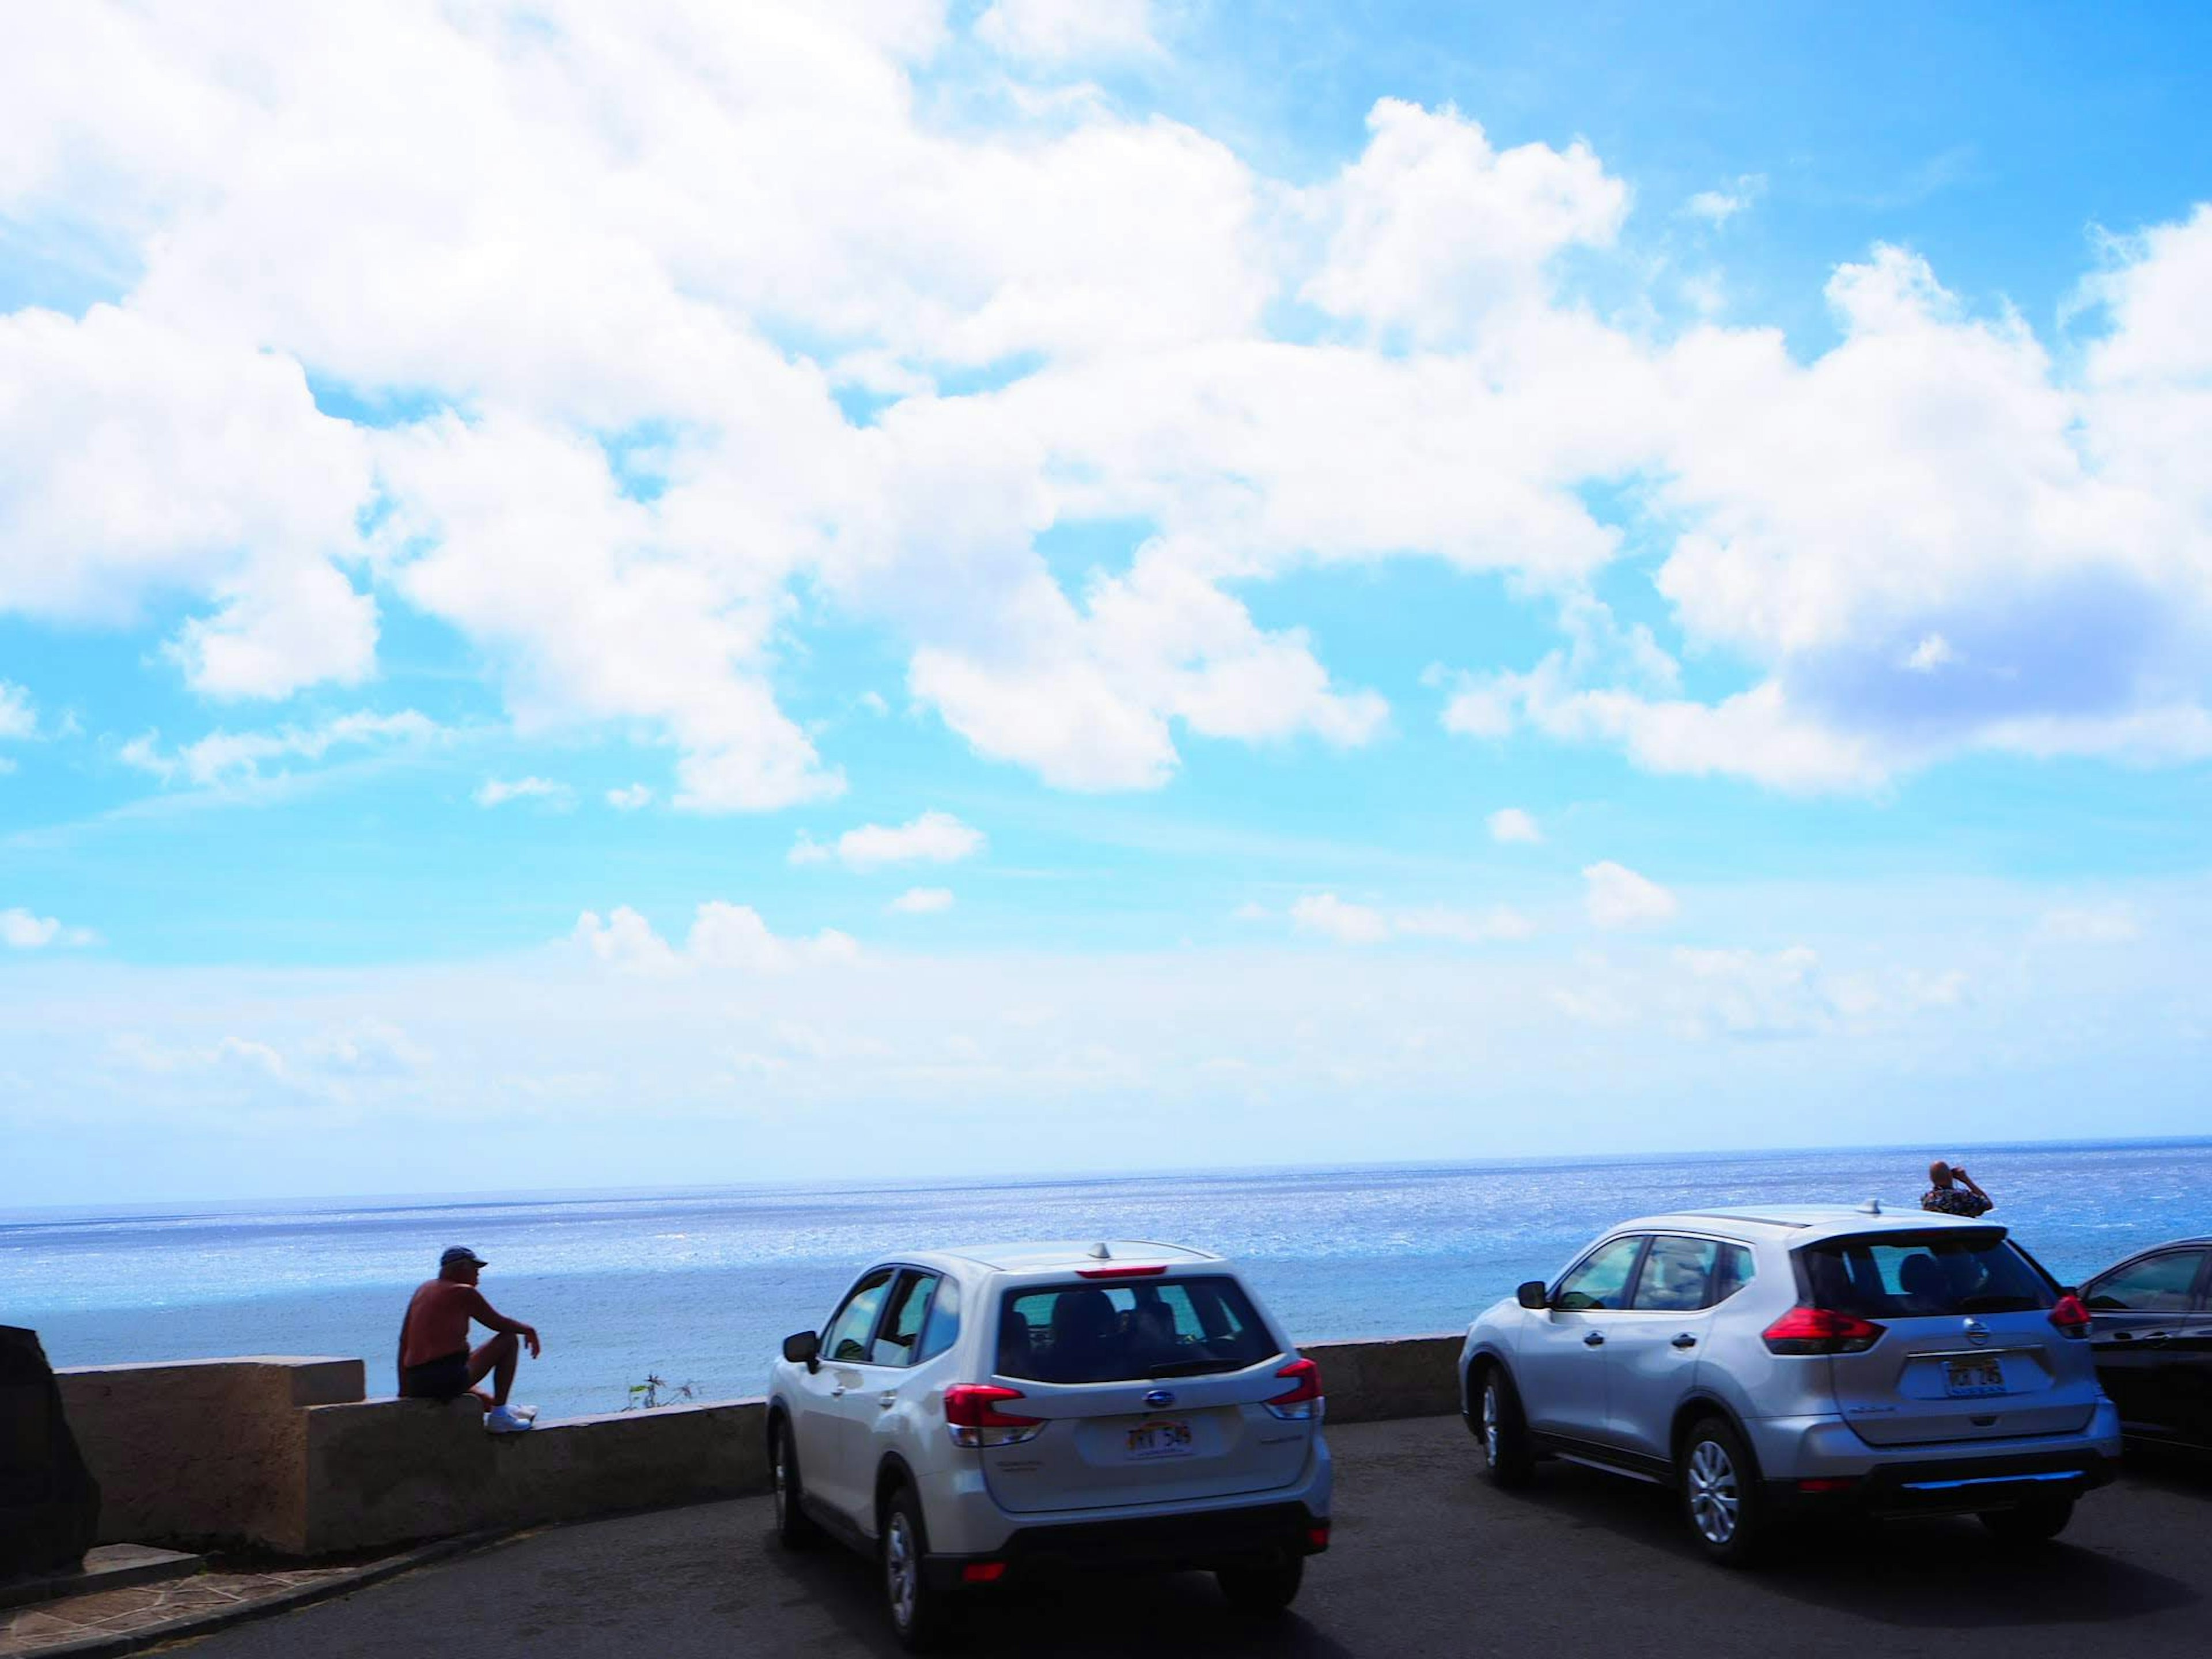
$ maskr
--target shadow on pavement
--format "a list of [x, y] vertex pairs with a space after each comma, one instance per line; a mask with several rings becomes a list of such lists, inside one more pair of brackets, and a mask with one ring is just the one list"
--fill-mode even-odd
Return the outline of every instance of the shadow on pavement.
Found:
[[[1771, 1563], [1744, 1573], [1707, 1563], [1685, 1530], [1673, 1492], [1576, 1468], [1549, 1465], [1520, 1499], [1543, 1507], [1575, 1530], [1597, 1527], [1681, 1559], [1685, 1571], [1721, 1575], [1743, 1589], [1903, 1627], [1962, 1630], [2099, 1623], [2196, 1604], [2202, 1595], [2190, 1584], [2062, 1539], [2040, 1547], [2005, 1546], [1970, 1516], [1881, 1523], [1840, 1519], [1808, 1525], [1782, 1543]], [[2118, 1492], [2109, 1489], [2085, 1498], [2083, 1507], [2119, 1500]], [[2212, 1482], [2199, 1475], [2197, 1490], [2212, 1495]]]
[[[1077, 1576], [976, 1595], [964, 1609], [952, 1646], [965, 1659], [981, 1656], [1066, 1656], [1194, 1654], [1284, 1656], [1287, 1659], [1351, 1659], [1351, 1651], [1299, 1617], [1296, 1607], [1279, 1620], [1257, 1621], [1238, 1617], [1223, 1601], [1210, 1575]], [[786, 1590], [785, 1605], [805, 1601], [821, 1620], [868, 1652], [890, 1656], [902, 1652], [890, 1632], [872, 1563], [834, 1544], [798, 1556], [781, 1549], [769, 1534], [760, 1540], [765, 1565]]]

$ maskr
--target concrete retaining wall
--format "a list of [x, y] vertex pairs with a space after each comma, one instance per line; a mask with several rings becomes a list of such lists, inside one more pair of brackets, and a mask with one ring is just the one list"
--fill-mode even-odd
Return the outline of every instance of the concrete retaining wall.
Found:
[[[58, 1373], [71, 1425], [105, 1493], [101, 1541], [246, 1542], [295, 1555], [318, 1555], [616, 1511], [748, 1495], [767, 1490], [762, 1401], [749, 1399], [559, 1420], [520, 1435], [489, 1436], [472, 1406], [364, 1398], [362, 1360], [261, 1358], [70, 1370]], [[1331, 1422], [1355, 1422], [1456, 1412], [1456, 1335], [1315, 1345], [1304, 1350], [1322, 1366]]]
[[98, 1542], [258, 1542], [287, 1549], [305, 1533], [305, 1413], [327, 1402], [362, 1398], [365, 1367], [360, 1359], [253, 1356], [237, 1358], [60, 1369], [56, 1374], [68, 1420], [103, 1495]]

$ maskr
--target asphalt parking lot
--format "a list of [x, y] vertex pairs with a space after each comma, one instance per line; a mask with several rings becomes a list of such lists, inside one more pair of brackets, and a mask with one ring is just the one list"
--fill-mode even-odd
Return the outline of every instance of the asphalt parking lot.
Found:
[[[2123, 1481], [2086, 1499], [2064, 1538], [2039, 1550], [2008, 1553], [1970, 1518], [1835, 1528], [1808, 1537], [1778, 1565], [1753, 1575], [1711, 1568], [1686, 1542], [1670, 1493], [1565, 1465], [1546, 1464], [1528, 1492], [1498, 1494], [1479, 1481], [1470, 1439], [1456, 1418], [1336, 1427], [1329, 1432], [1339, 1470], [1333, 1550], [1310, 1563], [1304, 1591], [1291, 1615], [1273, 1626], [1244, 1626], [1225, 1610], [1208, 1578], [1086, 1579], [1006, 1595], [972, 1611], [960, 1650], [977, 1656], [1541, 1654], [1698, 1653], [1715, 1655], [1934, 1653], [2025, 1658], [2094, 1650], [2155, 1655], [2205, 1652], [2212, 1577], [2212, 1466], [2171, 1457], [2136, 1463]], [[650, 1655], [658, 1659], [741, 1654], [885, 1655], [897, 1652], [877, 1601], [872, 1567], [841, 1548], [793, 1557], [775, 1547], [764, 1497], [551, 1528], [320, 1605], [191, 1643], [205, 1659], [379, 1659], [415, 1650], [477, 1656]]]

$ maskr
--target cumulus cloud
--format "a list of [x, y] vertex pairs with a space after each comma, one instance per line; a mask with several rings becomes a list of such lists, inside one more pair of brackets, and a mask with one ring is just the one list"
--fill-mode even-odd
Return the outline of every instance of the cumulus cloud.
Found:
[[[1383, 698], [1331, 672], [1328, 635], [1250, 602], [1251, 589], [1295, 568], [1415, 557], [1503, 575], [1564, 619], [1626, 545], [1657, 545], [1669, 641], [1712, 665], [1697, 695], [1587, 654], [1467, 665], [1444, 714], [1453, 732], [1608, 745], [1652, 771], [1862, 792], [1966, 752], [2179, 763], [2212, 754], [2211, 408], [2195, 296], [2212, 284], [2212, 208], [2111, 239], [2083, 296], [2087, 346], [2058, 360], [2018, 316], [1978, 314], [1910, 249], [1880, 247], [1832, 273], [1836, 343], [1805, 356], [1771, 328], [1680, 325], [1661, 279], [1615, 252], [1632, 191], [1583, 143], [1495, 144], [1471, 113], [1381, 100], [1357, 155], [1310, 184], [1273, 178], [1193, 124], [1066, 93], [1064, 67], [1154, 41], [1153, 9], [1131, 0], [998, 0], [977, 19], [1006, 125], [946, 122], [931, 81], [951, 27], [935, 5], [556, 8], [540, 34], [429, 0], [301, 6], [276, 30], [246, 10], [40, 7], [0, 66], [0, 215], [133, 275], [119, 302], [0, 316], [0, 611], [47, 624], [167, 630], [151, 660], [209, 698], [270, 697], [371, 675], [384, 618], [404, 609], [458, 632], [523, 732], [579, 728], [672, 750], [677, 808], [763, 811], [834, 798], [845, 786], [830, 732], [793, 716], [825, 611], [896, 641], [912, 700], [979, 752], [1073, 790], [1158, 788], [1200, 739], [1358, 747], [1387, 726]], [[1038, 550], [1055, 528], [1131, 525], [1126, 553], [1073, 577]], [[1724, 223], [1759, 189], [1750, 176], [1700, 192], [1686, 211]], [[1583, 261], [1630, 285], [1632, 303], [1601, 315], [1574, 287]], [[1320, 313], [1319, 337], [1273, 330], [1288, 301]], [[861, 422], [838, 399], [858, 387], [877, 404]]]
[[1517, 808], [1503, 808], [1492, 812], [1487, 817], [1486, 823], [1492, 839], [1499, 843], [1539, 844], [1544, 840], [1541, 830], [1535, 819], [1524, 810]]
[[1666, 888], [1615, 862], [1602, 861], [1583, 867], [1585, 909], [1591, 922], [1601, 928], [1615, 929], [1662, 922], [1673, 919], [1680, 909], [1676, 899]]
[[1340, 899], [1332, 893], [1304, 896], [1293, 903], [1288, 915], [1297, 930], [1349, 945], [1378, 945], [1394, 938], [1440, 939], [1466, 945], [1526, 939], [1534, 933], [1534, 924], [1519, 913], [1501, 906], [1480, 914], [1447, 907], [1401, 908], [1389, 911]]
[[903, 891], [885, 908], [893, 913], [908, 915], [940, 914], [951, 908], [955, 901], [953, 893], [945, 888], [917, 887]]
[[14, 950], [37, 950], [56, 945], [82, 947], [100, 943], [97, 934], [86, 928], [64, 927], [57, 918], [39, 916], [21, 907], [0, 909], [0, 945]]
[[407, 710], [387, 715], [362, 711], [335, 717], [312, 726], [289, 726], [269, 731], [234, 732], [219, 730], [178, 749], [163, 750], [157, 732], [148, 732], [123, 744], [118, 754], [124, 763], [168, 782], [182, 780], [200, 787], [256, 781], [269, 775], [264, 769], [289, 760], [321, 761], [334, 752], [352, 749], [373, 750], [430, 744], [443, 736], [443, 729], [417, 711]]
[[215, 697], [280, 697], [317, 682], [359, 682], [374, 668], [377, 607], [341, 568], [363, 553], [356, 515], [372, 491], [368, 445], [360, 431], [318, 410], [299, 362], [280, 355], [236, 351], [198, 332], [110, 305], [96, 305], [80, 319], [33, 309], [0, 316], [0, 610], [65, 624], [135, 624], [157, 600], [181, 595], [211, 607], [186, 620], [168, 651], [194, 686]]
[[919, 862], [947, 863], [960, 861], [981, 853], [987, 842], [983, 834], [951, 814], [932, 808], [901, 826], [866, 824], [845, 832], [830, 843], [819, 843], [802, 831], [787, 857], [793, 864], [812, 864], [836, 860], [853, 871], [866, 872], [896, 865]]
[[618, 811], [629, 812], [641, 809], [651, 802], [654, 793], [650, 787], [641, 783], [635, 783], [629, 786], [606, 790], [605, 797], [606, 803]]
[[691, 972], [731, 971], [757, 975], [778, 975], [807, 965], [849, 963], [859, 959], [859, 945], [849, 935], [829, 928], [804, 939], [775, 935], [753, 908], [712, 900], [699, 906], [683, 947], [673, 946], [660, 936], [641, 914], [629, 906], [617, 907], [603, 920], [597, 912], [583, 912], [570, 937], [593, 958], [624, 973], [665, 975]]
[[1765, 190], [1766, 180], [1762, 174], [1743, 174], [1725, 187], [1697, 191], [1684, 203], [1683, 212], [1717, 228], [1747, 210]]
[[559, 809], [574, 804], [574, 793], [568, 785], [531, 775], [516, 780], [487, 779], [475, 792], [472, 798], [480, 807], [493, 808], [514, 800], [538, 799]]
[[974, 25], [976, 38], [1010, 57], [1051, 63], [1091, 58], [1138, 56], [1158, 51], [1152, 32], [1150, 0], [993, 0]]

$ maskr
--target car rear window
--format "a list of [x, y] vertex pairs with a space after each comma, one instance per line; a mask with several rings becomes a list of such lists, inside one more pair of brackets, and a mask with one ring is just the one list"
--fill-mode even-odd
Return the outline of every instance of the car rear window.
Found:
[[1999, 1231], [1946, 1229], [1939, 1231], [1838, 1237], [1805, 1247], [1796, 1254], [1813, 1305], [1870, 1319], [1987, 1314], [2052, 1307], [2056, 1295], [2045, 1279]]
[[997, 1372], [1004, 1376], [1055, 1382], [1097, 1382], [1223, 1372], [1244, 1369], [1275, 1356], [1278, 1347], [1238, 1282], [1225, 1275], [1158, 1280], [1054, 1285], [1006, 1292], [1000, 1323]]

